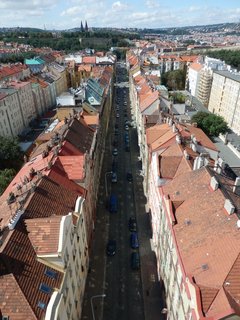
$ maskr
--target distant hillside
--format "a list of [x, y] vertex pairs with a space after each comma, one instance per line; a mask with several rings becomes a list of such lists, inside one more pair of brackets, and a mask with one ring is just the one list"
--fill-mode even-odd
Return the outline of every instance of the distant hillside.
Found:
[[0, 32], [44, 32], [45, 30], [37, 28], [25, 27], [15, 27], [11, 28], [3, 27], [4, 28], [0, 28]]

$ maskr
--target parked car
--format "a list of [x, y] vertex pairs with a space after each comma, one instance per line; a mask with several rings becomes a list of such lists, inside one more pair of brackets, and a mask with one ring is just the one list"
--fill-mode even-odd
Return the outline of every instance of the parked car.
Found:
[[115, 172], [117, 171], [117, 161], [114, 159], [112, 162], [112, 171]]
[[125, 130], [128, 131], [129, 130], [129, 126], [127, 125], [125, 125]]
[[138, 252], [132, 252], [131, 255], [131, 268], [134, 270], [138, 270], [140, 267], [140, 257]]
[[116, 115], [116, 118], [119, 118], [120, 116], [118, 112]]
[[117, 176], [116, 172], [112, 172], [111, 181], [113, 183], [117, 183]]
[[132, 232], [130, 236], [130, 245], [132, 249], [137, 249], [139, 246], [138, 237], [137, 232]]
[[129, 144], [126, 144], [125, 146], [125, 150], [126, 152], [130, 152], [130, 149]]
[[117, 156], [118, 155], [118, 151], [117, 148], [114, 148], [112, 152], [113, 157], [114, 156]]
[[127, 181], [132, 182], [133, 180], [133, 178], [132, 173], [128, 172], [127, 175]]
[[117, 197], [113, 194], [111, 194], [109, 200], [109, 209], [110, 213], [117, 213]]
[[116, 240], [109, 240], [107, 244], [106, 251], [106, 252], [108, 256], [112, 256], [115, 255], [116, 251]]
[[129, 220], [128, 224], [129, 230], [129, 231], [134, 232], [138, 231], [137, 230], [137, 226], [136, 219], [134, 217], [130, 217]]
[[116, 147], [118, 146], [118, 142], [115, 138], [113, 141], [113, 146]]

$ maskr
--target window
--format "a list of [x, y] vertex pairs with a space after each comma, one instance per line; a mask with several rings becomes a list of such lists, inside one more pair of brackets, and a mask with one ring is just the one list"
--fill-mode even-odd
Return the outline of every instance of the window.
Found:
[[43, 302], [39, 301], [37, 307], [41, 308], [43, 311], [46, 307], [46, 304]]
[[54, 271], [49, 269], [46, 269], [44, 274], [50, 278], [52, 279], [56, 279], [57, 277], [57, 272]]
[[52, 290], [48, 285], [41, 283], [40, 288], [39, 287], [40, 291], [41, 291], [47, 294], [50, 294]]

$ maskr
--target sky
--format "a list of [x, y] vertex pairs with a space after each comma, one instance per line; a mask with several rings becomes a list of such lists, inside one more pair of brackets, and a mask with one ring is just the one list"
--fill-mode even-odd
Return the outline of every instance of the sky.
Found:
[[59, 30], [80, 27], [81, 20], [85, 26], [85, 21], [87, 21], [89, 28], [94, 27], [140, 28], [159, 28], [211, 24], [226, 22], [240, 22], [240, 0], [173, 0], [169, 1], [155, 0], [122, 0], [118, 1], [106, 0], [0, 0], [0, 27], [34, 27], [42, 29], [51, 29]]

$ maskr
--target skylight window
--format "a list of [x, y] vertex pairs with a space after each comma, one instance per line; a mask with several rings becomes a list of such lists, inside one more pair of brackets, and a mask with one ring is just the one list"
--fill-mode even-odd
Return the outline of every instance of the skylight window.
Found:
[[55, 271], [48, 269], [46, 269], [44, 274], [50, 278], [52, 279], [56, 279], [57, 277], [57, 273]]
[[43, 302], [39, 301], [37, 307], [41, 308], [43, 311], [46, 307], [46, 304]]
[[48, 285], [41, 283], [40, 288], [39, 287], [40, 291], [41, 291], [47, 294], [50, 294], [52, 290]]

